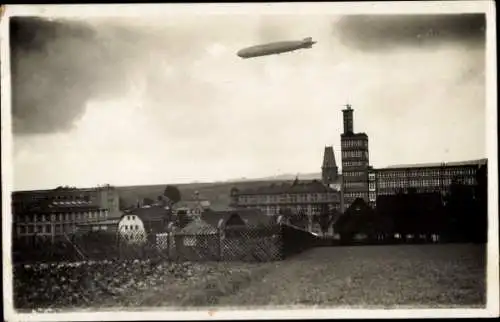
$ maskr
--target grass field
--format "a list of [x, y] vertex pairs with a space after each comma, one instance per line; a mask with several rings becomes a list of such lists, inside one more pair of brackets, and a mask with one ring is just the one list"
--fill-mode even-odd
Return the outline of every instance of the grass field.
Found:
[[[420, 306], [425, 307], [480, 307], [485, 305], [485, 245], [448, 245], [415, 245], [336, 247], [315, 248], [281, 262], [263, 263], [209, 263], [163, 264], [161, 268], [148, 266], [148, 273], [140, 267], [128, 275], [119, 279], [121, 284], [114, 288], [122, 290], [111, 295], [100, 292], [98, 297], [86, 290], [80, 290], [89, 300], [79, 303], [80, 296], [74, 295], [75, 301], [69, 307], [78, 308], [101, 307], [127, 309], [134, 309], [151, 307], [176, 308], [217, 306], [240, 307], [312, 306], [321, 307], [357, 306], [370, 307]], [[24, 307], [37, 307], [38, 302], [31, 291], [23, 295], [31, 300], [25, 303]], [[29, 285], [37, 285], [37, 279], [30, 278]], [[89, 273], [90, 280], [96, 273]], [[53, 304], [43, 306], [57, 308]], [[50, 290], [45, 289], [45, 298]], [[55, 298], [49, 294], [48, 299]], [[69, 298], [67, 294], [61, 298]]]

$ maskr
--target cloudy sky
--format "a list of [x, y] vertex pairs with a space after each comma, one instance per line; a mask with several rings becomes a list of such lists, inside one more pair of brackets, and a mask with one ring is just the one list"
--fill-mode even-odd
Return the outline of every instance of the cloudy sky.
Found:
[[[58, 20], [19, 18], [11, 19], [12, 108], [14, 141], [14, 190], [52, 188], [59, 185], [89, 186], [106, 183], [118, 185], [175, 183], [259, 177], [285, 173], [319, 172], [325, 145], [333, 145], [339, 162], [343, 104], [351, 103], [355, 111], [355, 131], [366, 132], [370, 140], [370, 162], [376, 167], [405, 163], [453, 161], [486, 157], [485, 136], [485, 23], [484, 15], [422, 16], [231, 15], [178, 15], [167, 18]], [[302, 39], [309, 36], [318, 42], [314, 48], [281, 55], [245, 60], [234, 55], [242, 47], [273, 41]]]

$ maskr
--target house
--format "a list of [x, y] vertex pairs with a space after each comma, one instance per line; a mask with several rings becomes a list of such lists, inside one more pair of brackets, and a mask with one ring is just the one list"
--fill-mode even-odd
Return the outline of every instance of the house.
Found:
[[268, 226], [274, 224], [274, 218], [265, 214], [258, 208], [228, 208], [228, 209], [217, 211], [209, 210], [204, 212], [201, 217], [204, 221], [215, 227], [219, 227], [223, 229], [238, 226], [254, 227], [261, 226]]
[[271, 257], [279, 253], [279, 242], [276, 238], [277, 226], [273, 224], [273, 218], [264, 214], [258, 209], [249, 209], [230, 209], [223, 211], [214, 211], [210, 210], [203, 212], [200, 217], [196, 217], [189, 224], [176, 234], [176, 248], [179, 256], [189, 260], [206, 259], [216, 260], [220, 259], [237, 260], [259, 256], [260, 258]]
[[379, 230], [381, 223], [380, 219], [377, 214], [363, 198], [358, 198], [353, 201], [348, 209], [335, 221], [335, 229], [340, 235], [342, 240], [362, 240], [375, 237]]
[[219, 259], [220, 253], [220, 234], [219, 230], [199, 217], [195, 217], [194, 219], [178, 232], [175, 235], [175, 247], [177, 256], [186, 260], [205, 260], [210, 259], [215, 260]]
[[145, 242], [148, 237], [151, 236], [163, 233], [167, 230], [170, 212], [164, 207], [157, 205], [151, 205], [138, 208], [125, 212], [120, 219], [118, 225], [118, 231], [123, 238], [132, 242], [136, 241], [141, 243]]
[[206, 200], [182, 200], [177, 203], [173, 205], [173, 214], [177, 215], [180, 214], [185, 214], [189, 216], [200, 216], [203, 211], [210, 209], [210, 201]]

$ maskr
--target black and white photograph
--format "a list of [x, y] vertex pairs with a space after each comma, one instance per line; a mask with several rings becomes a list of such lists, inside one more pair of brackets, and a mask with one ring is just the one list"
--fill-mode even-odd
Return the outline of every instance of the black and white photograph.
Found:
[[496, 21], [493, 1], [180, 4], [7, 5], [1, 7], [2, 195], [4, 321], [244, 319], [262, 318], [493, 317], [499, 315], [498, 194], [496, 76]]

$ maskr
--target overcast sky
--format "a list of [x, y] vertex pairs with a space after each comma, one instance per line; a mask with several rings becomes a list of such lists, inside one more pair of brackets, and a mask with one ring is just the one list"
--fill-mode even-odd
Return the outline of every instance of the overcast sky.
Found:
[[[83, 21], [51, 21], [19, 17], [11, 25], [14, 150], [14, 190], [52, 188], [59, 185], [90, 186], [106, 183], [118, 185], [179, 183], [269, 176], [278, 174], [320, 172], [324, 146], [333, 145], [339, 167], [343, 104], [350, 103], [354, 109], [354, 130], [369, 134], [371, 164], [376, 167], [405, 163], [456, 161], [486, 157], [485, 136], [485, 63], [484, 16], [322, 16], [318, 15], [282, 16], [233, 15], [209, 16], [178, 16], [165, 19], [87, 19]], [[318, 42], [313, 48], [286, 54], [252, 59], [241, 59], [234, 54], [243, 47], [274, 41], [302, 39], [311, 36]]]

